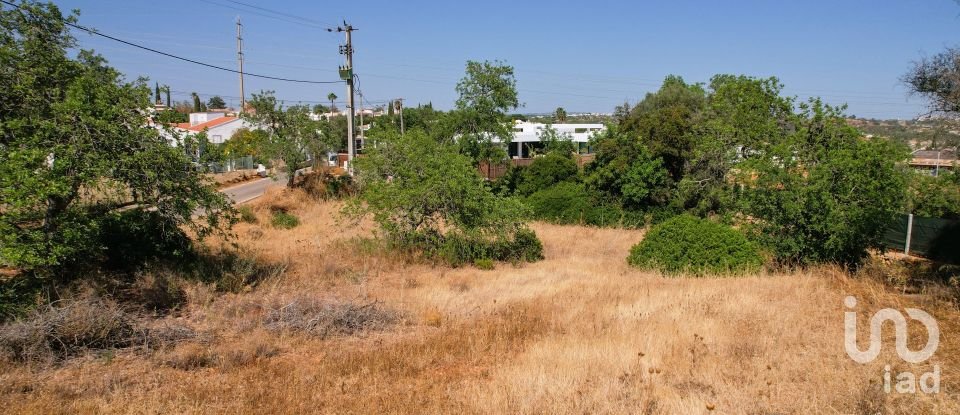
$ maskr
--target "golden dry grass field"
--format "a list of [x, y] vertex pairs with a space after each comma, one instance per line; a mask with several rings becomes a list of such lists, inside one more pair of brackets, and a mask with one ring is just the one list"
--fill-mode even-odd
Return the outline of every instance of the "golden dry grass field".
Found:
[[[260, 224], [240, 224], [237, 230], [243, 251], [284, 271], [240, 294], [214, 295], [208, 286], [190, 285], [188, 306], [166, 320], [192, 327], [203, 335], [170, 348], [151, 351], [133, 349], [83, 356], [52, 366], [0, 365], [0, 399], [5, 413], [288, 413], [629, 414], [789, 414], [960, 413], [960, 343], [955, 335], [959, 322], [957, 310], [924, 296], [904, 297], [874, 282], [848, 277], [837, 269], [824, 268], [784, 275], [762, 275], [739, 278], [673, 278], [629, 268], [625, 260], [631, 246], [643, 238], [643, 231], [535, 224], [534, 228], [544, 243], [546, 260], [529, 265], [497, 264], [496, 269], [452, 268], [409, 262], [374, 249], [356, 237], [373, 235], [370, 224], [349, 228], [338, 225], [338, 202], [311, 203], [298, 194], [275, 192], [251, 204]], [[929, 361], [916, 365], [902, 362], [894, 352], [893, 330], [885, 330], [882, 355], [874, 363], [857, 364], [844, 353], [843, 298], [857, 295], [863, 348], [867, 316], [882, 307], [920, 307], [937, 317], [942, 332], [940, 348]], [[347, 335], [314, 336], [293, 330], [271, 330], [263, 316], [284, 311], [307, 300], [349, 303], [397, 312], [397, 320], [380, 328]], [[882, 377], [886, 363], [896, 372], [924, 373], [939, 364], [942, 376], [939, 394], [884, 393]], [[288, 231], [269, 226], [270, 208], [288, 207], [303, 223]], [[910, 347], [916, 351], [925, 340], [912, 324]]]

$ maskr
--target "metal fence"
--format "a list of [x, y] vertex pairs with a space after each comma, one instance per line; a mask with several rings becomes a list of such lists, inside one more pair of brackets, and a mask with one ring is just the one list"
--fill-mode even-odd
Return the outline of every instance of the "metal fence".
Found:
[[239, 158], [231, 159], [221, 163], [212, 162], [204, 166], [207, 172], [214, 173], [223, 173], [231, 171], [248, 169], [252, 169], [256, 168], [252, 155]]
[[918, 217], [911, 214], [901, 214], [887, 230], [883, 239], [883, 244], [889, 249], [901, 251], [907, 254], [913, 254], [940, 261], [954, 263], [960, 263], [960, 220], [953, 220], [934, 218]]

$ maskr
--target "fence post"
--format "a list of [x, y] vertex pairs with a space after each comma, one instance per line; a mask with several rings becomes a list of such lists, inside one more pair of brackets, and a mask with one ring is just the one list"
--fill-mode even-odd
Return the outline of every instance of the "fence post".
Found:
[[909, 255], [910, 248], [912, 235], [913, 215], [912, 213], [908, 215], [908, 220], [905, 245], [904, 251], [905, 255]]

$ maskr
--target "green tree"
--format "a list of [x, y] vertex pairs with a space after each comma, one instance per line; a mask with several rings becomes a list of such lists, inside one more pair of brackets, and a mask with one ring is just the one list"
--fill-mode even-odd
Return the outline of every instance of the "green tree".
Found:
[[692, 212], [702, 216], [734, 209], [734, 187], [727, 179], [730, 171], [741, 161], [766, 152], [769, 146], [783, 142], [790, 130], [784, 127], [791, 124], [794, 104], [792, 99], [781, 97], [782, 84], [775, 78], [754, 78], [745, 76], [717, 75], [711, 79], [706, 102], [696, 117], [697, 121], [688, 133], [689, 141], [693, 144], [686, 156], [685, 167], [682, 178], [676, 182], [675, 195], [671, 203], [678, 209]]
[[673, 181], [678, 181], [683, 177], [689, 160], [692, 156], [695, 143], [690, 134], [697, 121], [696, 116], [706, 103], [706, 92], [700, 84], [688, 84], [680, 77], [671, 75], [665, 79], [660, 89], [655, 93], [650, 93], [634, 107], [621, 125], [621, 132], [634, 136], [649, 149], [653, 156], [662, 159]]
[[191, 93], [193, 101], [193, 112], [201, 112], [202, 110], [202, 104], [200, 99], [197, 93], [193, 92], [194, 93]]
[[211, 109], [225, 109], [226, 105], [225, 101], [219, 96], [213, 96], [208, 100], [207, 107]]
[[572, 136], [568, 133], [560, 133], [549, 124], [537, 133], [539, 140], [542, 145], [542, 150], [543, 154], [554, 152], [567, 156], [577, 152], [577, 146], [573, 141]]
[[555, 152], [551, 152], [545, 156], [536, 158], [530, 166], [523, 170], [523, 177], [521, 182], [517, 188], [517, 193], [524, 196], [529, 195], [539, 190], [545, 189], [557, 183], [565, 181], [577, 181], [579, 171], [577, 165], [572, 159], [569, 153], [563, 154]]
[[321, 104], [315, 104], [312, 110], [314, 114], [324, 114], [328, 112], [329, 112], [328, 108], [325, 106]]
[[[360, 198], [350, 205], [349, 212], [357, 216], [370, 215], [393, 242], [403, 247], [422, 246], [428, 250], [442, 248], [475, 250], [475, 258], [505, 259], [513, 254], [511, 249], [496, 248], [518, 243], [532, 235], [521, 219], [528, 213], [516, 199], [498, 197], [489, 190], [470, 159], [460, 153], [454, 144], [437, 142], [418, 129], [401, 136], [395, 133], [377, 140], [365, 157], [358, 159], [356, 164], [361, 191]], [[540, 251], [527, 251], [519, 259], [531, 260], [540, 258]]]
[[336, 99], [338, 98], [336, 94], [332, 92], [327, 95], [327, 100], [330, 101], [330, 107], [329, 107], [332, 112], [336, 112], [337, 108], [335, 104]]
[[189, 121], [189, 116], [185, 114], [169, 109], [165, 110], [159, 111], [154, 115], [154, 120], [159, 123], [164, 124], [185, 123]]
[[155, 102], [156, 104], [160, 104], [162, 101], [161, 102], [160, 89], [159, 84], [155, 82]]
[[555, 111], [554, 117], [557, 123], [565, 123], [567, 118], [567, 114], [566, 110], [562, 107], [558, 107]]
[[465, 75], [458, 83], [456, 87], [459, 97], [456, 103], [456, 109], [448, 120], [452, 125], [462, 152], [476, 161], [487, 159], [499, 159], [506, 156], [502, 148], [493, 144], [492, 140], [495, 136], [503, 143], [509, 143], [513, 137], [507, 112], [520, 107], [513, 67], [499, 61], [467, 61]]
[[938, 177], [922, 173], [910, 173], [909, 178], [909, 187], [906, 211], [919, 216], [936, 218], [955, 219], [960, 219], [960, 173], [953, 172], [946, 170], [941, 170]]
[[771, 249], [779, 263], [791, 265], [830, 262], [852, 265], [857, 264], [867, 253], [867, 249], [879, 246], [881, 236], [903, 205], [906, 185], [902, 164], [908, 155], [906, 148], [885, 139], [863, 140], [859, 131], [847, 124], [841, 108], [831, 107], [816, 99], [800, 105], [801, 112], [792, 118], [787, 137], [780, 143], [772, 144], [740, 165], [740, 183], [744, 183], [743, 212], [753, 218], [748, 227], [754, 237]]
[[670, 195], [670, 175], [663, 165], [662, 158], [654, 156], [648, 148], [631, 134], [621, 132], [617, 126], [612, 125], [602, 133], [592, 138], [592, 146], [596, 149], [595, 160], [585, 166], [584, 181], [588, 189], [601, 194], [604, 198], [618, 201], [628, 208], [639, 209], [652, 205], [666, 203]]
[[[126, 83], [121, 74], [92, 52], [81, 50], [74, 60], [66, 54], [77, 46], [65, 23], [77, 21], [76, 14], [64, 17], [55, 5], [25, 2], [16, 8], [0, 9], [0, 79], [0, 258], [0, 266], [18, 268], [33, 276], [62, 276], [68, 265], [87, 264], [109, 254], [106, 239], [115, 237], [103, 228], [121, 216], [135, 229], [142, 221], [163, 222], [162, 232], [139, 235], [148, 245], [162, 239], [187, 238], [184, 229], [190, 229], [201, 237], [229, 226], [232, 209], [226, 198], [189, 167], [189, 160], [148, 125], [146, 109], [151, 106], [151, 92], [144, 79]], [[133, 210], [120, 214], [119, 206], [134, 206]], [[169, 246], [156, 244], [163, 251]], [[194, 218], [198, 210], [206, 213]]]
[[230, 157], [235, 157], [252, 156], [259, 159], [261, 151], [268, 139], [267, 133], [261, 130], [253, 130], [246, 128], [235, 131], [232, 135], [223, 145], [225, 154]]
[[317, 123], [310, 118], [310, 109], [305, 106], [295, 106], [285, 109], [282, 103], [278, 102], [272, 90], [253, 94], [252, 98], [247, 102], [253, 111], [240, 115], [267, 134], [267, 138], [262, 147], [261, 151], [265, 157], [282, 161], [286, 170], [288, 186], [293, 187], [296, 172], [307, 160], [307, 156], [319, 147], [322, 139]]

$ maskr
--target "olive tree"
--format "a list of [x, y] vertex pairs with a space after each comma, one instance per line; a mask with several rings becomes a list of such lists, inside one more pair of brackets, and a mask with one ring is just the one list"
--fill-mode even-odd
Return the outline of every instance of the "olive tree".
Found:
[[[190, 161], [182, 151], [171, 146], [147, 117], [152, 94], [144, 78], [128, 82], [101, 57], [83, 49], [74, 57], [68, 56], [77, 46], [66, 24], [77, 22], [76, 14], [64, 16], [55, 5], [24, 2], [17, 7], [0, 9], [0, 186], [0, 266], [27, 271], [27, 275], [56, 276], [68, 265], [90, 262], [105, 254], [105, 235], [105, 225], [122, 216], [124, 220], [162, 222], [162, 232], [139, 235], [146, 244], [183, 237], [187, 228], [200, 237], [225, 229], [232, 219], [229, 201], [189, 165]], [[170, 246], [158, 243], [161, 250]]]

